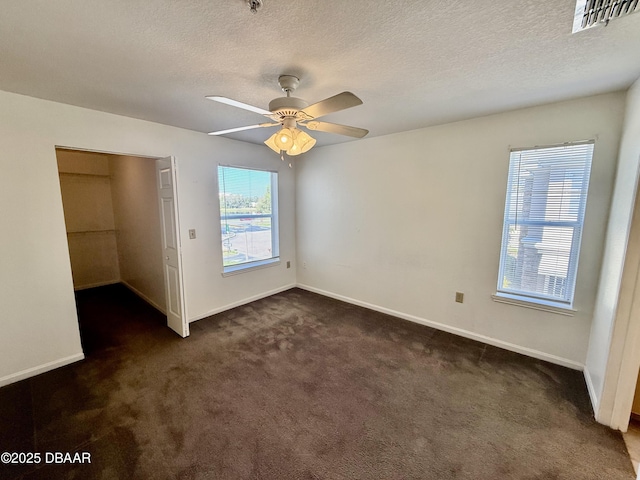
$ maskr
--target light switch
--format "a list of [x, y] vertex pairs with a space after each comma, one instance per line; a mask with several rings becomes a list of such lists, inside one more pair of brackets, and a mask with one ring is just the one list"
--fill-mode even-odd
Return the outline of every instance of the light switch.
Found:
[[196, 237], [196, 230], [194, 229], [190, 229], [189, 232], [189, 238], [191, 239], [195, 239]]

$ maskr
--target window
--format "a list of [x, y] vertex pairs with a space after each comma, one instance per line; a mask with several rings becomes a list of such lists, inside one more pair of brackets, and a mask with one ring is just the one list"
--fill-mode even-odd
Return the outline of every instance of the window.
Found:
[[559, 146], [529, 149], [511, 150], [501, 250], [497, 296], [564, 308], [572, 307], [593, 150], [593, 142], [583, 142]]
[[277, 173], [266, 171], [225, 166], [219, 166], [218, 170], [223, 266], [224, 273], [232, 273], [255, 267], [264, 266], [279, 261], [278, 242], [277, 201]]

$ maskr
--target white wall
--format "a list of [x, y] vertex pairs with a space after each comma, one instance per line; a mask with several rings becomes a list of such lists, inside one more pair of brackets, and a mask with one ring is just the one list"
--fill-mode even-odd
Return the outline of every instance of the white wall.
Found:
[[626, 112], [620, 150], [615, 186], [606, 238], [606, 246], [591, 331], [591, 337], [586, 364], [587, 374], [592, 386], [592, 393], [597, 419], [603, 423], [610, 424], [614, 406], [623, 357], [625, 340], [629, 334], [629, 321], [631, 317], [640, 259], [640, 209], [636, 206], [634, 214], [640, 157], [640, 80], [638, 80], [627, 93], [626, 104]]
[[120, 271], [120, 281], [162, 312], [166, 312], [162, 252], [161, 234], [155, 159], [139, 157], [109, 155], [109, 166], [111, 185]]
[[57, 149], [56, 151], [68, 244], [74, 286], [76, 290], [105, 285], [119, 282], [120, 276], [116, 238], [108, 157], [104, 154]]
[[[284, 261], [295, 258], [294, 203], [294, 173], [264, 146], [248, 144], [195, 132], [0, 91], [0, 150], [2, 154], [2, 174], [0, 178], [0, 220], [3, 226], [0, 243], [5, 254], [0, 257], [0, 304], [3, 308], [0, 341], [0, 386], [82, 358], [56, 162], [55, 146], [152, 157], [175, 155], [178, 167], [179, 208], [183, 246], [183, 264], [188, 318], [193, 319], [295, 284], [295, 271], [284, 264], [227, 278], [222, 277], [221, 241], [218, 214], [216, 167], [218, 162], [280, 170], [280, 252]], [[188, 240], [187, 230], [197, 228], [198, 239]]]
[[[611, 196], [624, 107], [624, 93], [614, 93], [509, 112], [441, 126], [314, 149], [298, 165], [296, 184], [297, 218], [298, 283], [315, 290], [505, 347], [579, 369], [585, 362]], [[576, 314], [572, 317], [494, 302], [491, 298], [496, 288], [510, 148], [552, 144], [596, 138], [575, 301]], [[465, 292], [464, 304], [454, 303], [455, 291]]]

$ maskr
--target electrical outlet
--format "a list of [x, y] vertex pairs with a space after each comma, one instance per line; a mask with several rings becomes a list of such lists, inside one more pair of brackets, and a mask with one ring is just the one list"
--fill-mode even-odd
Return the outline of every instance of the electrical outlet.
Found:
[[196, 230], [194, 229], [190, 229], [189, 232], [189, 238], [191, 239], [195, 239], [196, 237]]
[[303, 262], [302, 265], [305, 270], [307, 267], [307, 263], [305, 262]]
[[464, 295], [462, 292], [456, 292], [455, 299], [456, 302], [459, 303], [463, 303]]
[[286, 264], [286, 268], [289, 269], [291, 265], [290, 266], [290, 261], [287, 261]]

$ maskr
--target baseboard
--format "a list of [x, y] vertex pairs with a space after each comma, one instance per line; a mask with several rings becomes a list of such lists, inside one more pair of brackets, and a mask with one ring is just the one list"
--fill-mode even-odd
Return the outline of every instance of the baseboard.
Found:
[[120, 280], [111, 280], [113, 281], [99, 282], [95, 283], [86, 285], [78, 286], [74, 286], [74, 291], [79, 291], [87, 289], [100, 287], [104, 286], [117, 284], [120, 283]]
[[165, 315], [166, 315], [166, 308], [162, 307], [152, 300], [146, 295], [144, 294], [124, 280], [121, 280], [120, 284], [121, 283], [127, 288], [147, 303]]
[[599, 399], [594, 387], [591, 377], [591, 375], [588, 369], [585, 364], [583, 372], [587, 389], [590, 399], [594, 414], [594, 418], [598, 409], [599, 403]]
[[266, 292], [261, 293], [229, 304], [212, 310], [208, 312], [189, 319], [189, 324], [194, 322], [236, 307], [244, 305], [260, 299], [268, 297], [296, 287], [297, 285], [294, 283]]
[[359, 306], [390, 315], [406, 320], [467, 338], [521, 354], [566, 367], [571, 369], [583, 371], [584, 365], [575, 361], [536, 350], [514, 344], [459, 328], [436, 322], [373, 304], [348, 297], [307, 285], [297, 283], [297, 287], [312, 292]]
[[85, 358], [83, 353], [79, 353], [74, 355], [53, 361], [0, 378], [0, 387], [2, 387], [49, 371], [84, 359]]

